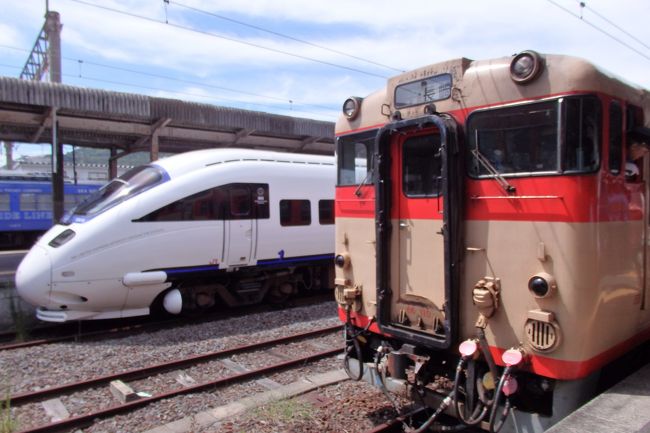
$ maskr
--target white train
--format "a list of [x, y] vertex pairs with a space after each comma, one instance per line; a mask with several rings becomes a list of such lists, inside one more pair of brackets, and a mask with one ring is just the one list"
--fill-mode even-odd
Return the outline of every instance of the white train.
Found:
[[40, 320], [59, 322], [71, 320], [117, 318], [149, 314], [158, 309], [177, 315], [184, 309], [207, 308], [220, 301], [230, 306], [253, 304], [266, 298], [281, 299], [302, 288], [331, 288], [333, 279], [335, 163], [333, 157], [236, 149], [212, 149], [181, 154], [138, 167], [109, 183], [77, 207], [63, 222], [52, 227], [30, 250], [16, 270], [16, 288], [21, 297], [37, 307], [37, 316]]

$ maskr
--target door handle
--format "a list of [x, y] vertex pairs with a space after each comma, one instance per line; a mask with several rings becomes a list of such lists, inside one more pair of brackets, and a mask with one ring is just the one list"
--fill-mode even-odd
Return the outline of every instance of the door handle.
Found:
[[404, 228], [408, 228], [408, 223], [406, 221], [402, 220], [399, 222], [399, 226], [402, 230]]

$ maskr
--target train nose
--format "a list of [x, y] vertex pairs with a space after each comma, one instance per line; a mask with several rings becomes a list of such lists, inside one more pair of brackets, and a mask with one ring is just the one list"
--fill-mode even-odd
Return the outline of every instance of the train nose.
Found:
[[16, 289], [20, 297], [29, 303], [35, 306], [46, 306], [51, 286], [51, 262], [46, 249], [40, 246], [35, 245], [22, 260], [17, 269], [15, 279]]

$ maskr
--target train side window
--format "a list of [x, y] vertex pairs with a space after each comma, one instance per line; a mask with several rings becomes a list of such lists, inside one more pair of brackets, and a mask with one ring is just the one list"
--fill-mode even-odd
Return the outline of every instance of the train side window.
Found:
[[207, 190], [188, 196], [164, 206], [153, 212], [135, 221], [144, 222], [178, 221], [199, 220], [218, 220], [224, 218], [224, 203], [225, 197], [224, 192], [216, 188]]
[[617, 176], [621, 170], [623, 148], [622, 140], [623, 136], [623, 112], [620, 103], [613, 101], [610, 103], [609, 128], [609, 172]]
[[329, 225], [334, 224], [335, 220], [334, 213], [334, 200], [319, 200], [318, 207], [319, 205], [319, 223], [322, 225]]
[[19, 201], [20, 203], [20, 211], [51, 211], [52, 207], [52, 198], [50, 194], [36, 193], [21, 193]]
[[229, 199], [230, 219], [247, 219], [251, 218], [251, 196], [249, 188], [244, 185], [235, 185], [230, 187], [229, 192]]
[[296, 226], [311, 225], [311, 215], [310, 200], [280, 200], [280, 222], [282, 226]]
[[37, 210], [37, 203], [36, 194], [30, 193], [21, 193], [19, 200], [19, 207], [21, 211], [32, 211]]
[[601, 113], [601, 107], [599, 99], [592, 97], [566, 98], [566, 128], [566, 134], [563, 159], [563, 172], [591, 172], [598, 168], [599, 160]]
[[[268, 197], [269, 191], [268, 184], [228, 184], [202, 191], [186, 197], [166, 205], [135, 221], [138, 222], [175, 221], [248, 219], [252, 218], [269, 219], [269, 206]], [[251, 197], [251, 191], [255, 191], [255, 196]]]
[[402, 148], [402, 185], [403, 193], [408, 197], [434, 197], [438, 195], [441, 187], [441, 174], [442, 166], [440, 149], [441, 145], [439, 135], [425, 135], [411, 138], [405, 141]]
[[0, 193], [0, 211], [4, 211], [6, 212], [11, 210], [10, 207], [10, 194], [6, 193], [2, 193], [1, 195]]

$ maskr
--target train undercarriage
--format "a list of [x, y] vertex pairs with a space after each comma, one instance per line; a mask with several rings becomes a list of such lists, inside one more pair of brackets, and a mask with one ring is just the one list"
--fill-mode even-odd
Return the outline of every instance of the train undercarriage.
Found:
[[219, 305], [234, 307], [250, 305], [266, 302], [280, 304], [299, 294], [331, 289], [331, 281], [333, 281], [333, 265], [329, 263], [325, 264], [317, 263], [307, 265], [279, 268], [272, 268], [262, 270], [258, 267], [244, 268], [234, 271], [222, 271], [201, 275], [188, 279], [172, 281], [172, 287], [158, 296], [152, 305], [152, 311], [157, 312], [165, 311], [172, 314], [200, 312]]

